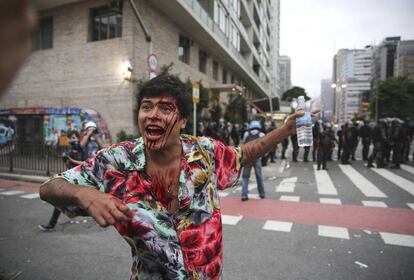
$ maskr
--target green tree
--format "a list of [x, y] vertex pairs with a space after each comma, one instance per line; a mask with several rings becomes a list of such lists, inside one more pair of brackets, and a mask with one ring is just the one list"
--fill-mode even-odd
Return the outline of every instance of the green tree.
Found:
[[297, 98], [300, 96], [304, 96], [305, 98], [305, 100], [310, 100], [311, 98], [307, 96], [307, 94], [304, 88], [295, 86], [288, 90], [283, 93], [282, 97], [282, 101], [286, 101], [291, 102], [293, 98]]
[[409, 118], [414, 119], [414, 112], [413, 108], [414, 104], [414, 82], [406, 77], [391, 77], [384, 81], [381, 81], [377, 89], [374, 90], [374, 94], [370, 98], [370, 107], [371, 117], [375, 116], [376, 102], [376, 98], [378, 95], [378, 118], [393, 117], [397, 117], [402, 119]]
[[229, 121], [234, 124], [237, 123], [242, 124], [246, 122], [247, 122], [247, 110], [246, 99], [242, 96], [237, 94], [234, 98], [232, 98], [226, 110], [224, 117], [227, 121]]
[[216, 106], [215, 104], [211, 110], [211, 121], [218, 123], [220, 118], [222, 117], [222, 109], [220, 105], [218, 104], [216, 104]]

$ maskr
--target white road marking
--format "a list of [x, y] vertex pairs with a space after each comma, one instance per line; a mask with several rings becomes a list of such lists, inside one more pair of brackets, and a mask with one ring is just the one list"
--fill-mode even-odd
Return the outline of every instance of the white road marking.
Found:
[[338, 205], [342, 204], [340, 199], [332, 198], [320, 198], [320, 203], [325, 204], [340, 204]]
[[292, 227], [292, 224], [294, 223], [280, 221], [276, 221], [268, 220], [270, 221], [266, 221], [265, 225], [263, 227], [264, 230], [279, 231], [286, 232], [290, 232]]
[[298, 196], [292, 196], [282, 195], [279, 200], [284, 201], [291, 201], [296, 202], [300, 201], [300, 197]]
[[402, 167], [400, 168], [410, 173], [414, 174], [414, 168], [408, 165], [404, 164], [403, 164], [399, 166]]
[[10, 191], [1, 192], [0, 195], [6, 195], [8, 196], [21, 194], [25, 193], [24, 191], [14, 190]]
[[39, 198], [39, 193], [31, 193], [29, 194], [19, 196], [26, 199], [30, 199]]
[[338, 165], [342, 171], [352, 182], [365, 196], [370, 197], [374, 197], [385, 198], [388, 196], [385, 194], [378, 188], [362, 175], [351, 166], [345, 165]]
[[236, 216], [226, 215], [222, 215], [222, 224], [231, 225], [235, 225], [244, 217], [242, 216]]
[[225, 196], [229, 195], [229, 193], [222, 191], [218, 191], [219, 198], [220, 197], [227, 197]]
[[320, 236], [336, 238], [349, 239], [349, 235], [348, 230], [347, 228], [330, 226], [325, 226], [319, 225], [318, 228], [318, 235]]
[[362, 201], [362, 203], [364, 206], [373, 207], [379, 207], [386, 208], [388, 207], [384, 202], [380, 201]]
[[385, 244], [402, 246], [413, 247], [414, 247], [414, 236], [410, 235], [397, 234], [393, 233], [380, 232], [380, 235], [384, 241]]
[[276, 192], [287, 192], [291, 193], [294, 192], [295, 185], [297, 181], [297, 177], [290, 177], [292, 178], [287, 178], [282, 180], [278, 186], [276, 188]]
[[325, 170], [317, 170], [317, 166], [313, 164], [318, 191], [319, 194], [326, 195], [338, 195], [337, 191], [327, 171]]
[[347, 165], [343, 165], [339, 164], [338, 166], [342, 171], [351, 181], [365, 196], [370, 197], [380, 197], [384, 198], [388, 196], [384, 193], [366, 178], [363, 176], [351, 166]]
[[[257, 184], [255, 183], [253, 184], [248, 184], [248, 189], [249, 191], [254, 189], [257, 188]], [[234, 190], [242, 191], [242, 186], [238, 187]]]
[[408, 206], [412, 209], [414, 209], [414, 203], [407, 203]]
[[408, 180], [391, 172], [388, 170], [381, 168], [382, 169], [375, 168], [370, 169], [372, 170], [386, 179], [394, 184], [398, 186], [412, 195], [414, 195], [414, 182]]

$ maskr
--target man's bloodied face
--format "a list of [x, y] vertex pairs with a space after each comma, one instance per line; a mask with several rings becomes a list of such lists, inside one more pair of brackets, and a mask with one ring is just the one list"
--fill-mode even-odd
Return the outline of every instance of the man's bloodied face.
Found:
[[180, 119], [178, 108], [176, 104], [176, 100], [170, 96], [161, 96], [159, 97], [153, 97], [143, 98], [139, 109], [138, 122], [140, 132], [143, 137], [145, 146], [151, 150], [159, 150], [164, 148], [179, 141], [180, 129], [184, 128], [186, 124], [186, 119]]

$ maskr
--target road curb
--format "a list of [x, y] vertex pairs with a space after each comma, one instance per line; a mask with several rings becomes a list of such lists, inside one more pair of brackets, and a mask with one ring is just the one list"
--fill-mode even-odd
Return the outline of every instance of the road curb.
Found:
[[22, 181], [36, 183], [42, 183], [49, 179], [50, 178], [45, 176], [41, 176], [22, 174], [16, 174], [6, 173], [0, 172], [0, 178], [5, 179], [18, 181]]

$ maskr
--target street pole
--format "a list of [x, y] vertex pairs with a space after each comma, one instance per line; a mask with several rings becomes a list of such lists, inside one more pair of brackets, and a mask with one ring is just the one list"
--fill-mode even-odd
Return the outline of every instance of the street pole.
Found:
[[193, 110], [193, 135], [196, 136], [196, 124], [197, 122], [196, 117], [197, 107], [197, 103], [194, 103]]
[[379, 108], [378, 104], [379, 106], [378, 101], [378, 92], [376, 92], [375, 97], [375, 122], [378, 123], [378, 106]]
[[[142, 31], [144, 32], [145, 38], [148, 44], [148, 48], [147, 50], [148, 54], [147, 57], [152, 54], [153, 48], [151, 35], [149, 31], [145, 25], [139, 12], [134, 2], [134, 0], [129, 0], [129, 3], [134, 14], [138, 22], [141, 27]], [[150, 79], [151, 77], [151, 71], [149, 71]]]

